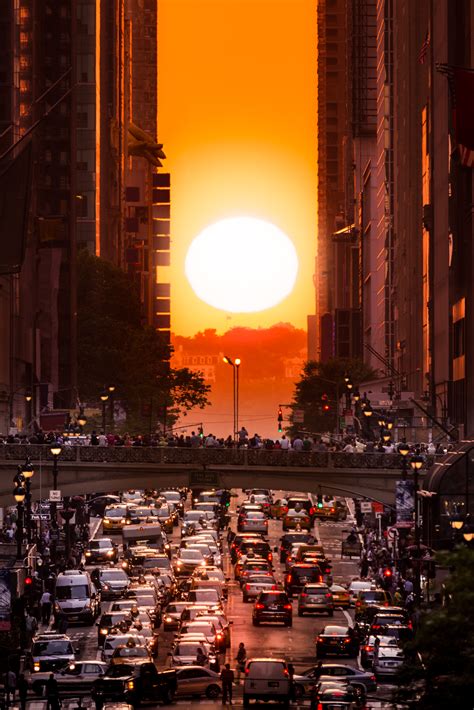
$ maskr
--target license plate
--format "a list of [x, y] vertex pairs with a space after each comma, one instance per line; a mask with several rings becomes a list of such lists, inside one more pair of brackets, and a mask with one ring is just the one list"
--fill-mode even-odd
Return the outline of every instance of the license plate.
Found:
[[268, 683], [268, 687], [270, 687], [274, 688], [279, 687], [279, 682], [277, 681], [269, 681]]
[[278, 608], [278, 606], [276, 605], [270, 605], [268, 608], [273, 611], [273, 610], [277, 610]]
[[322, 604], [323, 602], [323, 600], [317, 597], [310, 597], [309, 600], [310, 603], [317, 604]]

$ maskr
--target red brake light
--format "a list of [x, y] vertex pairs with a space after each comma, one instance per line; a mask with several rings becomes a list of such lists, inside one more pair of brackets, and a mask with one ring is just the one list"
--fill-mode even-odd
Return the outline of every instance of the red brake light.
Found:
[[255, 606], [256, 609], [264, 609], [265, 607], [265, 605], [260, 603], [257, 603]]
[[286, 578], [286, 580], [288, 583], [291, 582], [291, 574], [288, 574]]
[[311, 507], [310, 511], [310, 515], [313, 515], [315, 512], [315, 508], [313, 507]]
[[249, 590], [251, 586], [248, 582], [246, 585], [245, 584], [247, 590]]
[[345, 638], [344, 641], [344, 643], [349, 643], [350, 641], [350, 639], [349, 638]]
[[370, 675], [370, 680], [375, 682], [376, 681], [376, 677], [377, 676], [373, 675], [371, 677]]
[[249, 668], [246, 668], [245, 671], [246, 676], [249, 672]]
[[269, 551], [267, 558], [270, 561], [272, 561], [273, 557], [272, 553], [270, 552]]
[[300, 596], [302, 597], [306, 597], [309, 595], [305, 592], [301, 592]]
[[330, 593], [326, 593], [325, 597], [328, 599], [331, 599], [332, 597], [332, 595]]
[[355, 606], [358, 607], [362, 606], [361, 605], [361, 600], [360, 602], [359, 600], [355, 602]]
[[284, 609], [288, 609], [286, 610], [292, 609], [292, 605], [289, 603], [284, 605]]
[[278, 589], [277, 588], [277, 585], [275, 584], [273, 585], [272, 585], [271, 589], [274, 590]]
[[324, 710], [322, 703], [318, 703], [317, 710]]
[[412, 623], [410, 620], [408, 623], [408, 629], [409, 627], [412, 631], [413, 627]]
[[364, 649], [366, 652], [370, 652], [374, 650], [373, 649], [374, 647], [369, 645], [365, 645], [364, 648]]
[[380, 629], [381, 627], [381, 626], [377, 624], [373, 624], [372, 627], [372, 629], [377, 630], [375, 629]]

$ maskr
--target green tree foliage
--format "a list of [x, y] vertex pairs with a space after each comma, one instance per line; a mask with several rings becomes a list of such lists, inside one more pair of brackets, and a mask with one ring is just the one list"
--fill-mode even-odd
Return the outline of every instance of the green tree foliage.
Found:
[[194, 407], [204, 408], [208, 403], [209, 386], [205, 384], [202, 376], [186, 368], [171, 369], [168, 362], [173, 350], [151, 326], [143, 325], [138, 295], [128, 275], [108, 262], [81, 250], [78, 257], [78, 375], [81, 400], [93, 403], [97, 402], [105, 385], [114, 384], [116, 388], [116, 396], [125, 406], [130, 419], [137, 428], [150, 425], [140, 420], [150, 418], [142, 413], [144, 403], [148, 408], [153, 401], [154, 407], [165, 406], [169, 409], [168, 423], [172, 423], [181, 411], [186, 411]]
[[[335, 429], [336, 422], [336, 408], [337, 396], [341, 397], [348, 391], [344, 378], [347, 373], [355, 390], [362, 382], [377, 378], [376, 372], [359, 360], [337, 358], [324, 363], [316, 361], [306, 361], [300, 381], [296, 382], [292, 410], [304, 410], [304, 426], [298, 423], [291, 426], [288, 431], [292, 435], [303, 428], [311, 432], [321, 432]], [[322, 407], [324, 394], [330, 410], [325, 414]]]
[[441, 557], [441, 561], [451, 569], [451, 574], [445, 585], [444, 605], [421, 615], [414, 641], [407, 648], [409, 662], [402, 668], [398, 682], [397, 701], [405, 703], [407, 707], [419, 710], [438, 710], [442, 708], [452, 708], [457, 710], [472, 709], [474, 700], [474, 550], [463, 547]]

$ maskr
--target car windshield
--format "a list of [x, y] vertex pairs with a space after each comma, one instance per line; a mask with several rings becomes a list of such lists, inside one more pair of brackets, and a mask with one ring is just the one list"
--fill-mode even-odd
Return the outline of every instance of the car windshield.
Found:
[[168, 558], [151, 557], [149, 558], [144, 558], [142, 565], [145, 568], [152, 569], [150, 568], [155, 568], [170, 569], [170, 562]]
[[262, 592], [260, 596], [260, 601], [268, 603], [288, 603], [288, 599], [286, 594], [282, 593]]
[[283, 662], [271, 661], [253, 661], [249, 664], [247, 677], [257, 679], [273, 678], [286, 680], [287, 676], [285, 672], [285, 666]]
[[100, 576], [102, 581], [128, 581], [129, 578], [123, 570], [112, 569], [110, 570], [101, 570]]
[[385, 592], [381, 591], [366, 591], [368, 592], [363, 592], [362, 597], [365, 601], [385, 601], [386, 597], [386, 596]]
[[93, 550], [97, 550], [108, 549], [112, 547], [112, 544], [110, 540], [104, 539], [100, 539], [98, 540], [94, 540], [90, 542], [90, 549]]
[[328, 636], [347, 636], [348, 632], [348, 628], [347, 627], [335, 626], [327, 626], [323, 631], [324, 635]]
[[245, 513], [245, 515], [247, 519], [258, 520], [265, 519], [265, 514], [262, 512], [252, 511], [250, 511]]
[[106, 510], [105, 513], [104, 517], [109, 518], [120, 518], [125, 517], [126, 513], [126, 509], [125, 508], [121, 508], [119, 509], [114, 509]]
[[142, 646], [134, 646], [132, 647], [127, 647], [121, 648], [116, 650], [115, 655], [123, 658], [126, 657], [147, 657], [147, 653], [146, 649]]
[[56, 587], [56, 598], [59, 600], [82, 599], [88, 598], [89, 594], [88, 586], [84, 584], [85, 585], [61, 586]]
[[213, 589], [208, 589], [202, 590], [191, 590], [189, 593], [189, 601], [198, 602], [217, 602], [219, 599], [219, 595], [217, 591]]
[[200, 550], [193, 550], [183, 549], [180, 553], [180, 557], [182, 560], [197, 561], [201, 561], [203, 560], [203, 556]]
[[303, 580], [317, 581], [320, 576], [320, 571], [318, 567], [314, 567], [302, 568], [294, 567], [291, 571], [291, 575], [298, 579]]
[[100, 621], [101, 626], [110, 626], [119, 623], [124, 620], [126, 620], [130, 618], [128, 611], [119, 612], [121, 611], [110, 614], [103, 614]]
[[33, 656], [51, 656], [74, 655], [74, 653], [71, 642], [66, 640], [53, 640], [49, 641], [40, 641], [34, 643], [32, 653]]
[[180, 643], [176, 648], [175, 655], [182, 656], [196, 656], [198, 649], [205, 651], [201, 643]]

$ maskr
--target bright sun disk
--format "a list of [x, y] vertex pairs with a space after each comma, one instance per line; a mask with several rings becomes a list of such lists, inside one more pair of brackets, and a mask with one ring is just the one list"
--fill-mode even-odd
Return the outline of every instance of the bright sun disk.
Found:
[[291, 293], [294, 287], [298, 270], [298, 258], [292, 241], [276, 226], [263, 220], [249, 217], [236, 217], [222, 220], [205, 228], [192, 242], [186, 255], [185, 266], [186, 275], [196, 295], [204, 302], [216, 308], [227, 312], [240, 313], [263, 311], [278, 304]]

